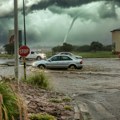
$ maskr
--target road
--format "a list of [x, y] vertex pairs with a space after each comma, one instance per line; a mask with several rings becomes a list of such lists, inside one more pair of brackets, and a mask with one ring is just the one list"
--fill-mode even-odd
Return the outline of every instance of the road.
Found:
[[84, 68], [83, 70], [73, 71], [50, 71], [51, 73], [52, 81], [54, 85], [53, 85], [55, 90], [61, 92], [68, 94], [72, 96], [74, 100], [74, 103], [78, 105], [82, 112], [87, 115], [86, 120], [120, 120], [120, 104], [119, 106], [120, 100], [120, 60], [118, 59], [84, 59]]
[[[81, 70], [70, 71], [64, 70], [65, 71], [57, 70], [47, 70], [46, 72], [48, 75], [55, 91], [62, 92], [71, 96], [72, 96], [75, 105], [79, 106], [78, 107], [82, 112], [82, 114], [85, 114], [86, 118], [83, 119], [90, 120], [120, 120], [120, 71], [120, 59], [112, 59], [114, 58], [104, 59], [99, 58], [97, 59], [83, 59], [84, 63], [84, 68]], [[10, 66], [1, 66], [0, 76], [1, 75], [13, 75], [14, 73], [14, 68]], [[20, 66], [20, 72], [21, 76], [23, 73], [23, 69], [22, 71], [23, 66]], [[28, 67], [27, 70], [31, 70], [31, 67]]]

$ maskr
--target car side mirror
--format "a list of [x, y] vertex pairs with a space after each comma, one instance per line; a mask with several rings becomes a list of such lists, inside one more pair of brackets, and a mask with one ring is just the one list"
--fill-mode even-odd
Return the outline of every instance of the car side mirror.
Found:
[[51, 62], [50, 58], [48, 61]]

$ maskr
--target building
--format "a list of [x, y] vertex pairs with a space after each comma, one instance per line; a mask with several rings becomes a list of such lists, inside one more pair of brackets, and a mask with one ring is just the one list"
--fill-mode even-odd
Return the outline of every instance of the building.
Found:
[[[10, 44], [14, 43], [14, 30], [9, 30], [9, 34], [8, 43]], [[23, 45], [22, 44], [22, 31], [20, 30], [19, 29], [18, 34], [19, 46]]]
[[120, 54], [120, 28], [116, 29], [115, 29], [111, 31], [112, 35], [112, 41], [113, 49], [112, 47], [113, 52], [118, 54], [119, 52]]

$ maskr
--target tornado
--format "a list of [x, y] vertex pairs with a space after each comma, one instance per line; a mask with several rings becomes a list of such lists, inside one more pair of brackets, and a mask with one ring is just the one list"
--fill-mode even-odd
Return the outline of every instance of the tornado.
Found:
[[63, 43], [66, 43], [68, 36], [72, 28], [74, 23], [78, 16], [75, 16], [72, 21], [68, 30], [66, 35], [65, 36]]

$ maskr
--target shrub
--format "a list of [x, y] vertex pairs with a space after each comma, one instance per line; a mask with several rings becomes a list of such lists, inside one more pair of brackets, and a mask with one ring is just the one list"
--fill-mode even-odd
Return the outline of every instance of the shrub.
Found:
[[1, 82], [0, 83], [0, 92], [2, 99], [1, 97], [2, 102], [1, 106], [2, 104], [2, 116], [3, 118], [1, 119], [8, 119], [11, 120], [14, 116], [14, 118], [18, 116], [19, 114], [19, 110], [17, 101], [17, 97], [16, 96], [12, 90], [9, 86], [10, 85], [5, 84], [7, 83]]
[[54, 116], [47, 114], [37, 113], [39, 114], [33, 114], [30, 116], [30, 120], [57, 120]]
[[31, 75], [27, 78], [26, 82], [32, 85], [38, 86], [38, 87], [46, 89], [49, 88], [49, 82], [47, 77], [44, 72], [36, 72], [36, 73]]
[[63, 101], [66, 102], [70, 102], [71, 100], [71, 98], [70, 97], [67, 97], [63, 98]]
[[60, 99], [51, 99], [50, 102], [57, 103], [62, 103], [62, 100]]
[[72, 107], [67, 105], [63, 107], [65, 108], [63, 109], [71, 111], [72, 109]]

